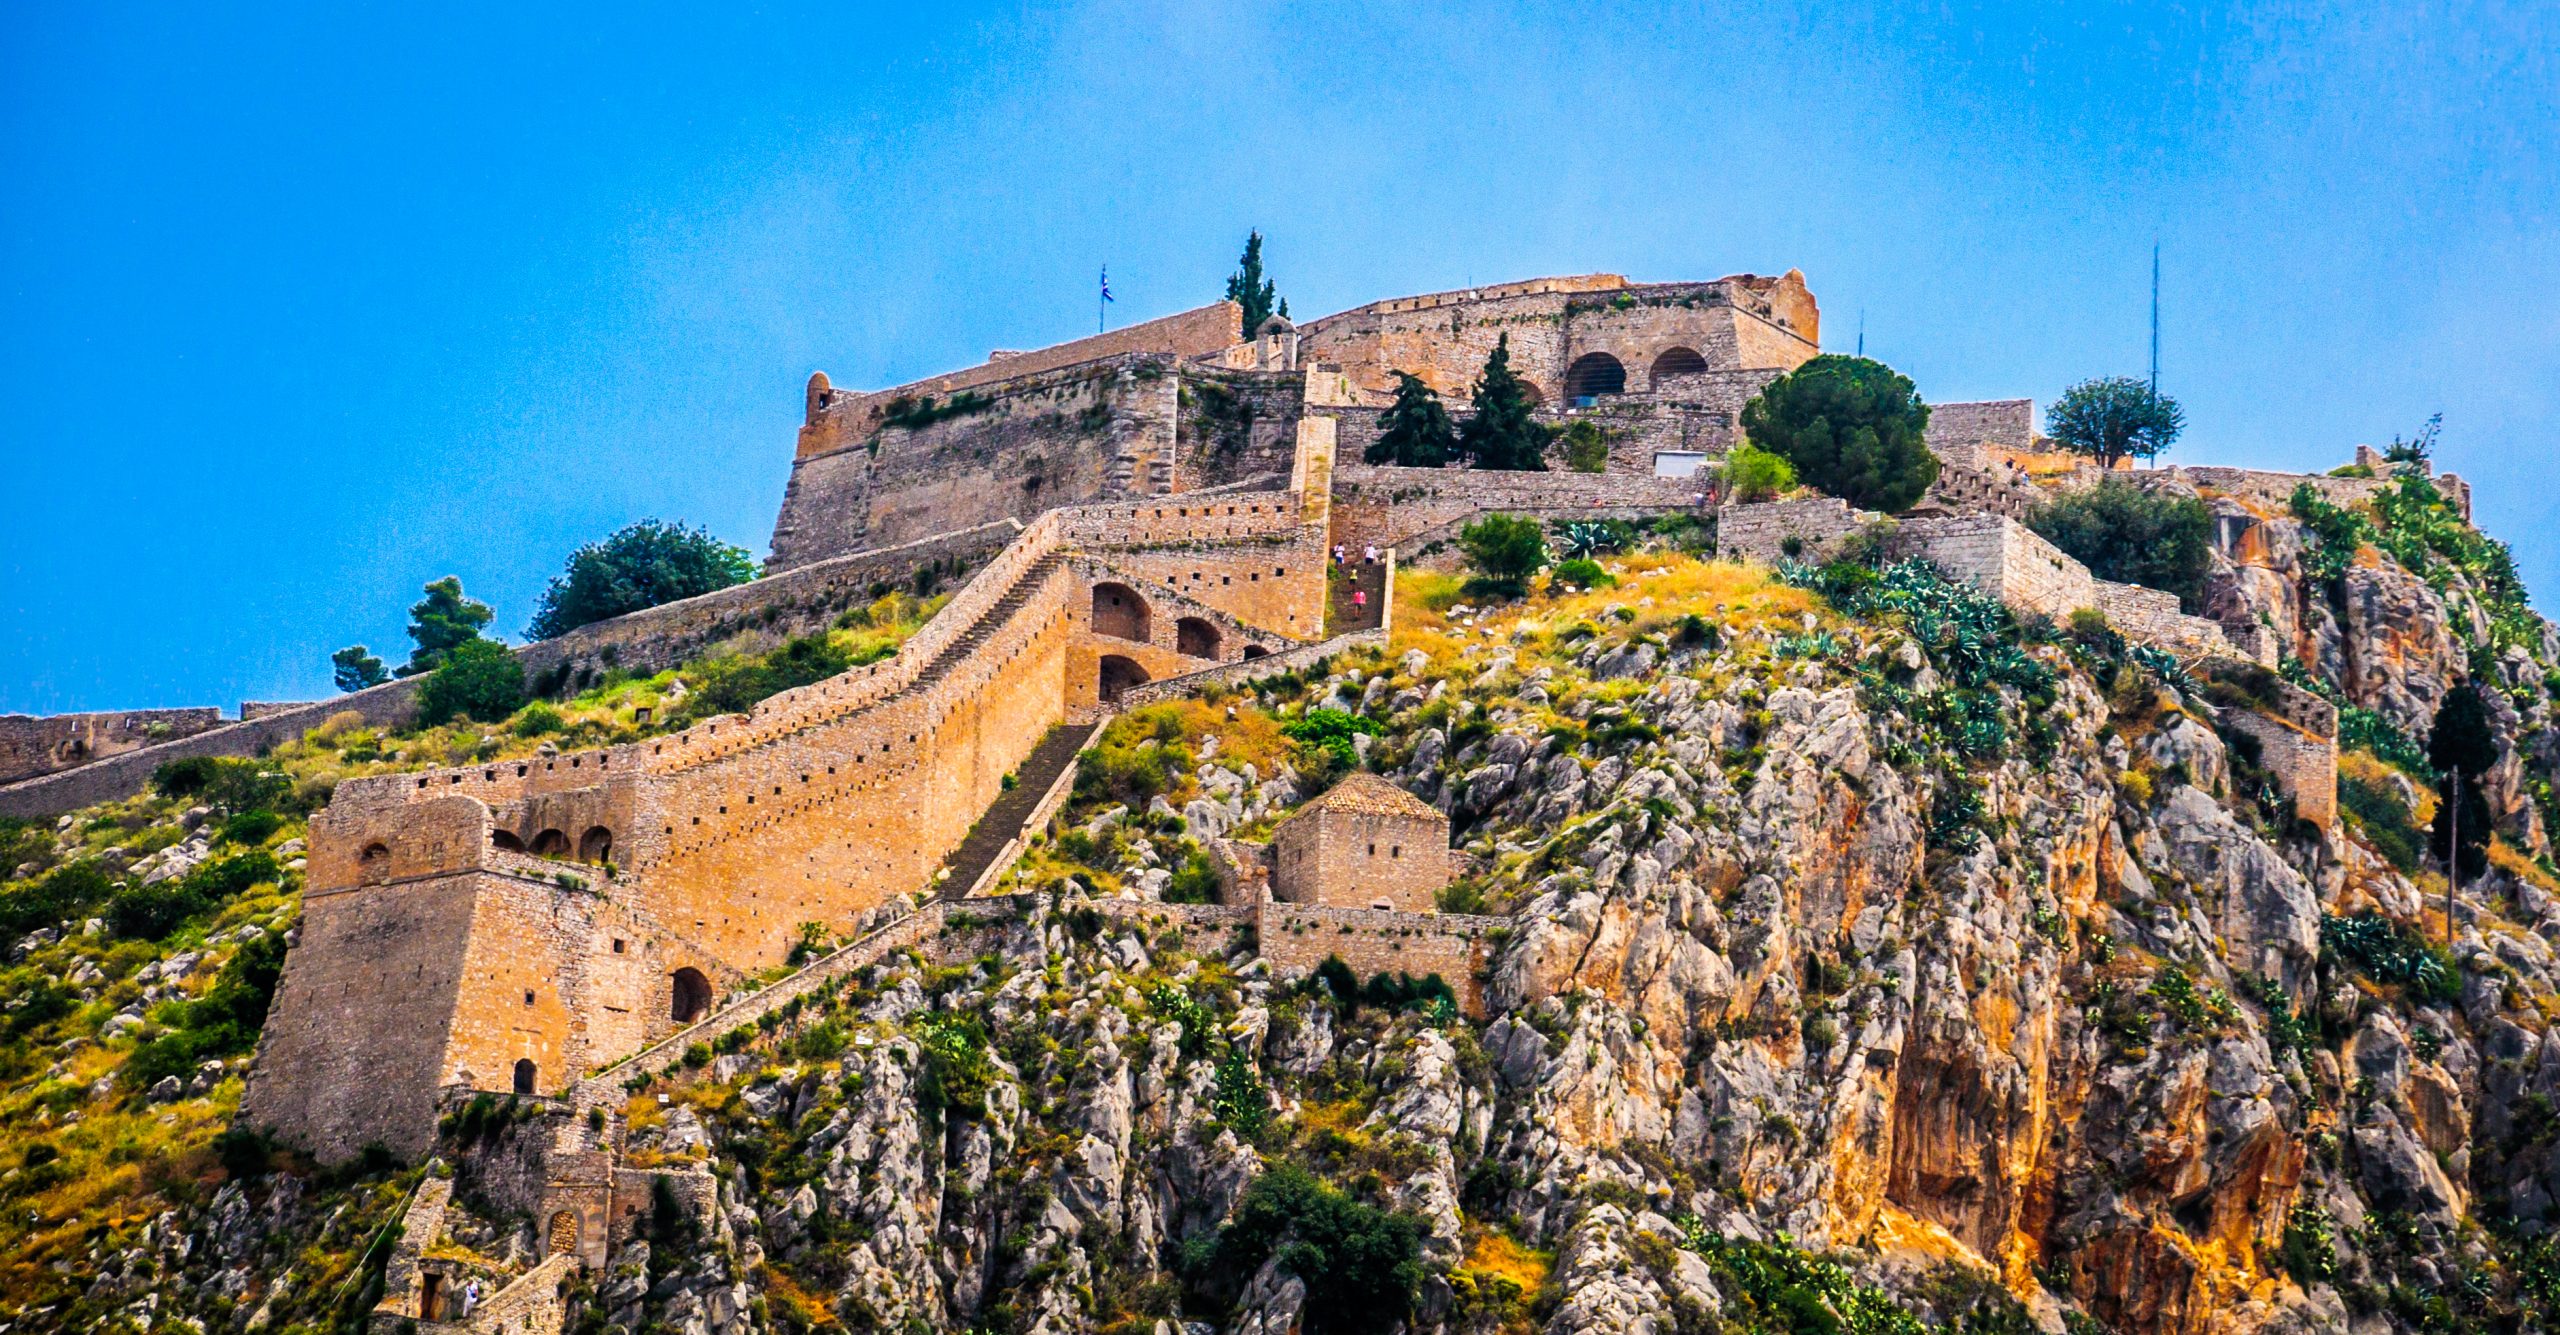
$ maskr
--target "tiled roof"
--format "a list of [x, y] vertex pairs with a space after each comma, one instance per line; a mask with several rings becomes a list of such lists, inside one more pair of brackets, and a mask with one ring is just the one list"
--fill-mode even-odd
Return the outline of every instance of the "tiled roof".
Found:
[[1442, 820], [1442, 813], [1387, 779], [1368, 772], [1357, 772], [1342, 780], [1303, 807], [1299, 816], [1325, 811]]

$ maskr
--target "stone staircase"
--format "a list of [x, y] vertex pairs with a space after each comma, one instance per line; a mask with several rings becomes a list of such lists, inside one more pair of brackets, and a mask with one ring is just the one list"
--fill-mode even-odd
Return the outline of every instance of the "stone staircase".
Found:
[[940, 892], [945, 899], [965, 898], [998, 860], [1015, 849], [1027, 823], [1044, 802], [1097, 730], [1094, 725], [1062, 724], [1053, 727], [1016, 770], [1014, 785], [989, 806], [963, 842], [946, 861]]
[[[1390, 566], [1385, 558], [1373, 563], [1355, 558], [1349, 565], [1335, 567], [1334, 577], [1329, 580], [1328, 632], [1337, 635], [1375, 628], [1383, 624]], [[1355, 607], [1353, 597], [1355, 592], [1366, 593], [1365, 604]]]

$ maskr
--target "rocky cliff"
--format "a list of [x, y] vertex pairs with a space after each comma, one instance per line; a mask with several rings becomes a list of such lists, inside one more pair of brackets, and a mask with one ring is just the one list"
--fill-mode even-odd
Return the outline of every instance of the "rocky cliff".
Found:
[[[2213, 572], [2210, 610], [2272, 629], [2290, 679], [2341, 707], [2343, 821], [2301, 820], [2233, 718], [2261, 702], [2097, 624], [2029, 625], [1922, 565], [1772, 570], [1632, 547], [1605, 558], [1617, 585], [1503, 600], [1424, 573], [1400, 581], [1395, 643], [1229, 694], [1126, 714], [1089, 755], [1076, 799], [1009, 878], [1038, 909], [961, 927], [963, 946], [880, 962], [823, 999], [721, 1043], [596, 1121], [631, 1170], [711, 1175], [697, 1198], [665, 1190], [575, 1304], [579, 1329], [1245, 1332], [2384, 1331], [2550, 1330], [2560, 1301], [2559, 880], [2548, 857], [2560, 640], [2528, 611], [2497, 547], [2413, 494], [2358, 513], [2207, 499], [2254, 530]], [[1207, 942], [1090, 909], [1091, 901], [1197, 898], [1215, 884], [1207, 840], [1257, 834], [1352, 765], [1380, 772], [1453, 815], [1463, 871], [1442, 906], [1513, 917], [1485, 978], [1490, 1020], [1464, 1019], [1427, 979], [1272, 976], [1246, 941]], [[369, 1307], [294, 1297], [295, 1263], [362, 1291], [368, 1254], [350, 1227], [385, 1217], [416, 1170], [325, 1180], [245, 1156], [236, 1182], [204, 1163], [151, 1214], [96, 1221], [86, 1254], [64, 1245], [45, 1327], [66, 1316], [249, 1329]], [[503, 1204], [533, 1130], [484, 1116], [445, 1147], [492, 1274], [531, 1263], [533, 1228]], [[2476, 697], [2489, 753], [2458, 807], [2482, 813], [2447, 858], [2441, 715]], [[2462, 865], [2447, 937], [2447, 860]]]

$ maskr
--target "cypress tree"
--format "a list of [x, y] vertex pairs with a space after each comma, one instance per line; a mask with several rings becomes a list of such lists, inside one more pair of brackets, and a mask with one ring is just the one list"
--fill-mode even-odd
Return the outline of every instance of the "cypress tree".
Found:
[[1363, 454], [1365, 463], [1434, 468], [1442, 466], [1457, 454], [1457, 439], [1452, 422], [1435, 392], [1417, 377], [1399, 371], [1395, 402], [1380, 419], [1381, 433]]
[[436, 669], [460, 645], [480, 639], [481, 630], [494, 618], [491, 607], [466, 597], [459, 577], [447, 576], [423, 586], [424, 597], [410, 608], [411, 622], [408, 633], [416, 644], [410, 662], [397, 669], [396, 675], [406, 677]]
[[1473, 390], [1474, 416], [1461, 434], [1462, 445], [1477, 470], [1545, 471], [1543, 452], [1550, 432], [1534, 419], [1527, 384], [1510, 369], [1507, 334], [1500, 337]]
[[1257, 230], [1251, 231], [1240, 261], [1239, 270], [1229, 278], [1224, 294], [1225, 299], [1236, 302], [1242, 309], [1242, 336], [1249, 339], [1257, 334], [1262, 323], [1273, 313], [1287, 316], [1287, 302], [1276, 295], [1276, 284], [1265, 277], [1261, 254], [1263, 239]]
[[[2438, 809], [2431, 830], [2433, 851], [2466, 880], [2485, 873], [2493, 820], [2479, 780], [2497, 761], [2497, 748], [2487, 705], [2474, 684], [2465, 682], [2448, 693], [2433, 722], [2428, 745], [2429, 760], [2440, 773]], [[2459, 775], [2459, 803], [2454, 799]]]

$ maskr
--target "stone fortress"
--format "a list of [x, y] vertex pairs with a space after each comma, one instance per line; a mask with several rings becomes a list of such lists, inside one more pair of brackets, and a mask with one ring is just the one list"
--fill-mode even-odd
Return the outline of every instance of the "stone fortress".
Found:
[[[416, 1154], [457, 1097], [512, 1094], [566, 1109], [548, 1165], [522, 1187], [557, 1250], [600, 1265], [613, 1227], [649, 1197], [581, 1120], [698, 1039], [745, 1025], [890, 950], [918, 948], [1024, 900], [980, 895], [1065, 799], [1077, 750], [1115, 710], [1309, 664], [1349, 644], [1383, 642], [1394, 561], [1441, 550], [1459, 526], [1489, 511], [1573, 519], [1699, 513], [1728, 555], [1815, 561], [1859, 531], [1936, 562], [2031, 614], [2102, 610], [2120, 631], [2217, 672], [2273, 663], [2282, 648], [2272, 627], [2184, 615], [2170, 596], [2100, 581], [2018, 521], [2051, 487], [2092, 484], [2096, 470], [2041, 449], [2029, 401], [1934, 405], [1929, 439], [1945, 470], [1923, 504], [1892, 520], [1828, 500], [1718, 506], [1695, 476], [1735, 443], [1740, 407], [1765, 384], [1819, 352], [1819, 310], [1800, 273], [1660, 285], [1590, 274], [1383, 301], [1313, 321], [1240, 330], [1238, 307], [1222, 303], [890, 389], [853, 393], [813, 375], [765, 578], [524, 648], [529, 671], [670, 664], [736, 633], [801, 634], [867, 598], [877, 582], [961, 567], [966, 583], [895, 656], [667, 736], [597, 750], [347, 782], [312, 823], [305, 909], [243, 1101], [244, 1117], [334, 1160], [374, 1140]], [[1350, 778], [1281, 825], [1267, 848], [1212, 840], [1226, 902], [1206, 906], [1119, 902], [1107, 911], [1219, 945], [1248, 928], [1273, 968], [1301, 971], [1338, 952], [1363, 971], [1442, 972], [1470, 1010], [1496, 921], [1431, 911], [1453, 869], [1445, 816], [1382, 780]], [[1492, 473], [1359, 465], [1401, 370], [1433, 384], [1462, 418], [1467, 385], [1502, 337], [1549, 423], [1593, 420], [1610, 444], [1603, 472]], [[138, 783], [154, 762], [181, 754], [246, 753], [276, 729], [307, 727], [339, 709], [396, 719], [413, 685], [401, 684], [203, 731], [0, 788], [0, 813], [56, 811]], [[2335, 711], [2260, 671], [2247, 728], [2308, 820], [2335, 812]], [[2211, 484], [2221, 550], [2243, 568], [2266, 557], [2252, 530], [2304, 481], [2349, 502], [2380, 482], [2226, 469], [2130, 472]], [[775, 983], [807, 925], [872, 931]], [[1386, 549], [1357, 609], [1328, 570], [1332, 550]]]

